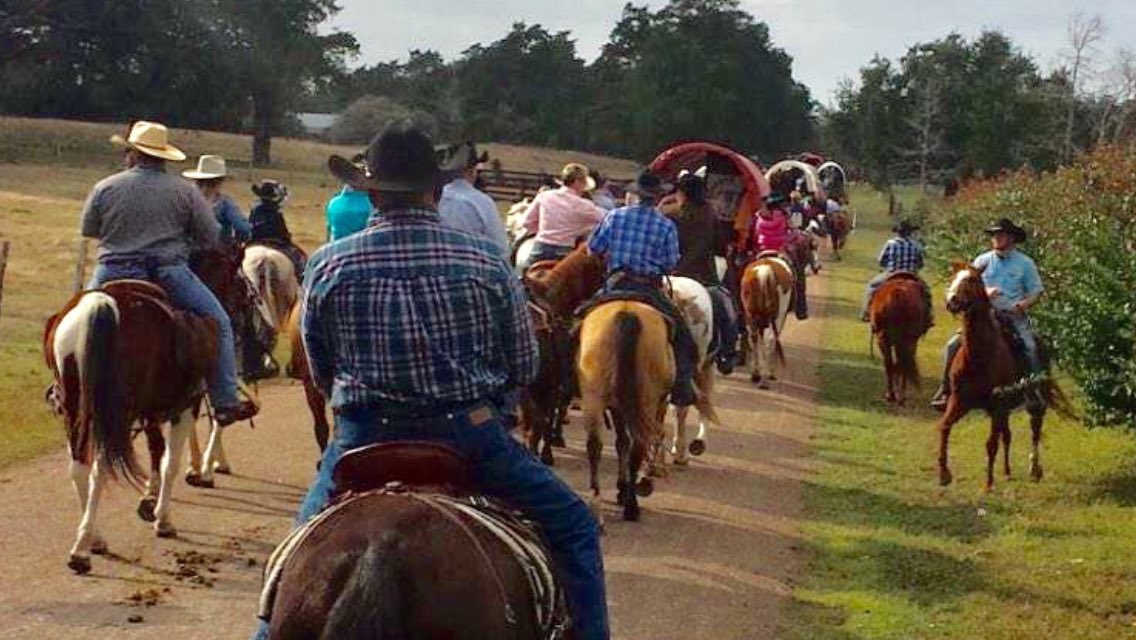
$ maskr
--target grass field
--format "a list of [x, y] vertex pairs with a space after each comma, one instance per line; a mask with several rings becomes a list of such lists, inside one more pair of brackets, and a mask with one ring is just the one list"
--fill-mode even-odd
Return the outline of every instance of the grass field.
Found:
[[806, 489], [805, 545], [811, 554], [807, 572], [798, 586], [786, 636], [795, 640], [956, 638], [971, 639], [1074, 638], [1078, 640], [1136, 638], [1136, 509], [1136, 444], [1128, 434], [1107, 430], [1092, 430], [1048, 415], [1042, 457], [1047, 476], [1039, 485], [1027, 481], [1028, 428], [1024, 414], [1013, 417], [1015, 477], [984, 499], [980, 494], [988, 420], [976, 412], [955, 428], [951, 448], [955, 485], [943, 491], [936, 485], [937, 416], [925, 408], [939, 370], [939, 351], [956, 323], [941, 310], [942, 286], [936, 286], [937, 326], [921, 345], [919, 358], [926, 387], [916, 406], [898, 411], [884, 404], [882, 365], [868, 358], [868, 329], [856, 318], [864, 284], [874, 272], [874, 258], [887, 235], [886, 201], [866, 191], [854, 194], [860, 220], [843, 263], [831, 265], [821, 370], [822, 417], [815, 438], [817, 473]]
[[[41, 356], [40, 341], [44, 320], [69, 298], [77, 252], [79, 212], [86, 194], [94, 183], [120, 168], [121, 154], [107, 142], [110, 135], [122, 129], [114, 125], [0, 117], [0, 240], [11, 241], [11, 253], [5, 280], [0, 332], [0, 467], [37, 455], [64, 442], [59, 422], [48, 412], [41, 395], [50, 378]], [[253, 197], [248, 188], [255, 179], [274, 178], [285, 180], [291, 195], [285, 213], [296, 241], [310, 251], [324, 241], [324, 204], [339, 186], [325, 168], [328, 154], [351, 155], [356, 150], [307, 141], [277, 140], [273, 143], [274, 166], [253, 171], [238, 161], [230, 164], [233, 177], [225, 188], [247, 210]], [[635, 175], [634, 162], [572, 152], [489, 144], [485, 148], [508, 169], [556, 172], [568, 161], [583, 161], [610, 175]], [[170, 133], [172, 142], [182, 147], [192, 159], [203, 153], [217, 153], [237, 159], [250, 157], [251, 142], [246, 136], [219, 133], [176, 130]], [[171, 164], [171, 170], [181, 171], [192, 163]]]

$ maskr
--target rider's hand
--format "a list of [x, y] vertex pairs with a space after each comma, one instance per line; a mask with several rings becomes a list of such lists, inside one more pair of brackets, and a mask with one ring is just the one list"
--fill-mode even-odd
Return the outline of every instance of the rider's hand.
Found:
[[986, 289], [988, 297], [992, 300], [996, 299], [1002, 295], [1002, 293], [999, 288], [994, 287], [990, 287]]
[[1014, 304], [1012, 308], [1017, 313], [1023, 315], [1025, 314], [1029, 307], [1027, 301], [1023, 300]]

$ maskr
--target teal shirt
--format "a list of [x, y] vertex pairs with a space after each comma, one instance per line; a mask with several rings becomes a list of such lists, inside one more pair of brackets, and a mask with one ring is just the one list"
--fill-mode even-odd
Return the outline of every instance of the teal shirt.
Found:
[[1044, 290], [1037, 267], [1032, 259], [1015, 249], [1002, 258], [993, 250], [980, 255], [973, 263], [975, 268], [984, 268], [983, 275], [984, 284], [989, 288], [993, 287], [1001, 290], [1001, 295], [995, 302], [995, 307], [1008, 308], [1026, 298], [1039, 294]]
[[372, 204], [366, 192], [345, 187], [341, 192], [329, 201], [326, 208], [329, 238], [332, 242], [358, 232], [364, 229], [373, 210]]

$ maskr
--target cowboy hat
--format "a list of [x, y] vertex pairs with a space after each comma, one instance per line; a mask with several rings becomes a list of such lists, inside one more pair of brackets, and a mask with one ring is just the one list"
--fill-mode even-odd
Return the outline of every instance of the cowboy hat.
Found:
[[630, 185], [627, 189], [628, 192], [647, 198], [656, 198], [668, 194], [674, 190], [674, 186], [670, 183], [666, 182], [656, 173], [650, 170], [644, 170], [638, 176], [635, 182]]
[[288, 192], [285, 185], [276, 180], [266, 179], [259, 183], [251, 186], [251, 191], [261, 199], [267, 202], [277, 203], [281, 203], [287, 198]]
[[587, 166], [579, 163], [568, 163], [562, 168], [558, 181], [561, 185], [565, 185], [577, 179], [583, 178], [585, 181], [585, 186], [584, 191], [594, 191], [597, 186], [596, 182]]
[[462, 171], [485, 163], [489, 161], [488, 151], [483, 151], [479, 154], [476, 145], [471, 141], [467, 141], [454, 145], [445, 145], [435, 148], [438, 153], [439, 164], [445, 171]]
[[1023, 243], [1027, 241], [1028, 235], [1025, 229], [1017, 225], [1008, 218], [1002, 218], [992, 226], [985, 230], [987, 234], [992, 235], [999, 233], [1005, 233], [1011, 236], [1016, 243]]
[[227, 176], [227, 172], [225, 159], [221, 156], [217, 155], [203, 155], [199, 157], [197, 169], [183, 171], [182, 175], [186, 178], [194, 180], [208, 180], [212, 179], [223, 178]]
[[912, 232], [920, 229], [920, 226], [909, 220], [904, 219], [892, 227], [892, 231], [899, 234], [904, 235], [910, 234]]
[[405, 193], [432, 191], [444, 177], [438, 161], [434, 146], [428, 134], [422, 129], [408, 120], [391, 122], [370, 144], [366, 151], [366, 167], [360, 167], [337, 155], [329, 156], [328, 169], [341, 180], [352, 187], [363, 190]]
[[133, 123], [126, 139], [117, 134], [111, 136], [110, 140], [112, 144], [136, 150], [144, 154], [164, 160], [177, 161], [184, 161], [187, 157], [181, 150], [169, 144], [168, 139], [168, 130], [163, 124], [140, 120]]

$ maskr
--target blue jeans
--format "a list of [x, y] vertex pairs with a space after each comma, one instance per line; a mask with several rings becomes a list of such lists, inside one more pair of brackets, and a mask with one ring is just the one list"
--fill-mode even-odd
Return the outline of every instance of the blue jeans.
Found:
[[109, 281], [123, 279], [137, 279], [153, 281], [166, 291], [173, 306], [214, 319], [217, 323], [219, 331], [219, 351], [214, 370], [208, 381], [209, 395], [215, 408], [230, 407], [238, 403], [237, 370], [234, 349], [234, 335], [230, 318], [214, 295], [184, 262], [164, 265], [147, 265], [140, 262], [127, 260], [99, 260], [87, 288], [94, 289]]
[[868, 282], [862, 303], [861, 312], [861, 317], [865, 316], [868, 312], [868, 307], [876, 289], [877, 289], [891, 276], [891, 272], [880, 272]]
[[706, 287], [711, 299], [715, 333], [717, 334], [719, 358], [732, 358], [737, 354], [738, 333], [738, 314], [733, 302], [731, 293], [723, 285], [711, 285]]
[[[602, 555], [599, 544], [599, 527], [589, 508], [573, 490], [525, 448], [508, 435], [497, 417], [475, 426], [466, 413], [455, 413], [450, 417], [389, 419], [384, 423], [382, 409], [367, 407], [342, 410], [336, 414], [334, 436], [324, 453], [320, 467], [300, 508], [296, 523], [305, 522], [326, 507], [334, 491], [332, 476], [335, 464], [346, 450], [375, 443], [409, 440], [430, 440], [450, 445], [472, 461], [478, 488], [520, 510], [540, 526], [559, 570], [574, 623], [575, 636], [583, 640], [606, 639], [609, 635]], [[267, 624], [262, 622], [253, 639], [267, 638]]]
[[[1014, 314], [1014, 328], [1021, 340], [1025, 349], [1025, 353], [1030, 371], [1026, 373], [1036, 374], [1043, 373], [1043, 368], [1038, 351], [1036, 339], [1030, 318], [1023, 314]], [[941, 383], [943, 391], [950, 393], [949, 374], [951, 363], [961, 346], [961, 334], [956, 332], [949, 340], [944, 349], [943, 356], [943, 375]]]
[[531, 252], [526, 262], [523, 266], [526, 269], [537, 262], [544, 260], [559, 260], [565, 257], [572, 251], [573, 247], [547, 244], [542, 242], [534, 242]]

